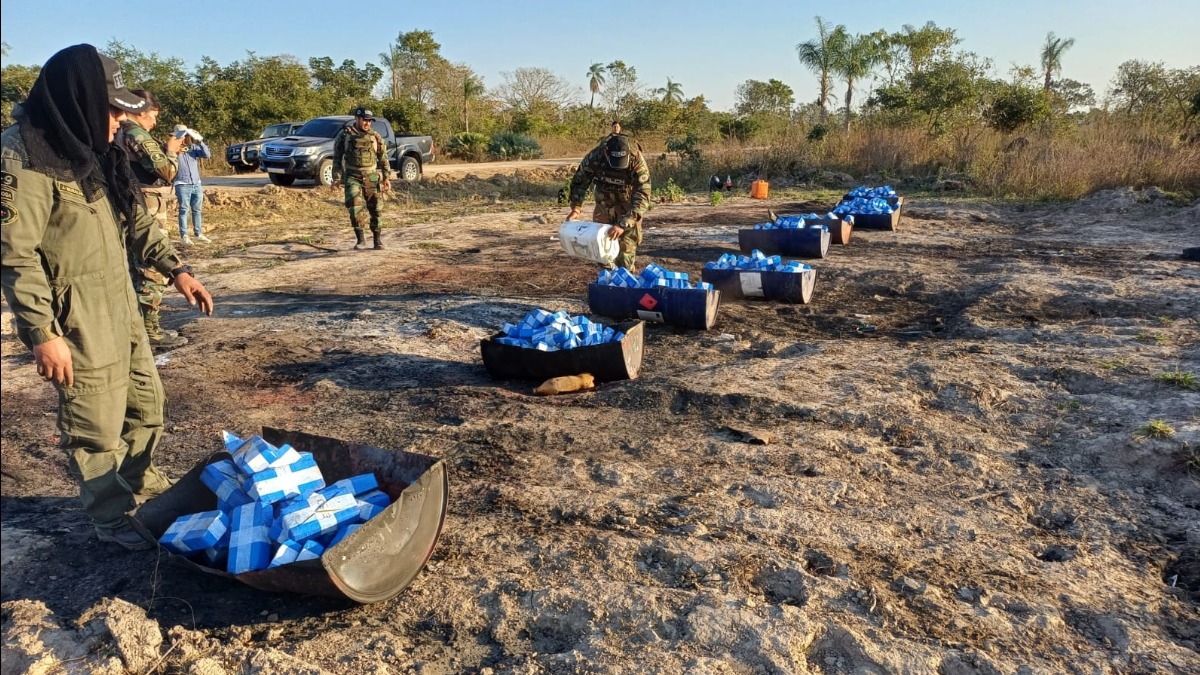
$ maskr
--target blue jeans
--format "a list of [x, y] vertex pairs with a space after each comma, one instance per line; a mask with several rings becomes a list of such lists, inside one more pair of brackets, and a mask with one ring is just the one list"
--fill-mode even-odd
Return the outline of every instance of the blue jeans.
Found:
[[193, 232], [196, 237], [203, 234], [202, 220], [203, 188], [201, 184], [176, 184], [174, 188], [179, 204], [179, 212], [178, 221], [180, 238], [187, 237], [189, 212], [192, 216]]

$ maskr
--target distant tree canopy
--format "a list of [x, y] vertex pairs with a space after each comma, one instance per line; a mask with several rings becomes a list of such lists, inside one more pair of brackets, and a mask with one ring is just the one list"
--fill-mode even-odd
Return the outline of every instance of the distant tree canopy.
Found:
[[[816, 17], [815, 36], [797, 43], [796, 56], [818, 81], [818, 98], [797, 103], [794, 87], [778, 79], [747, 79], [737, 86], [732, 112], [712, 112], [705, 95], [686, 97], [683, 85], [668, 77], [663, 87], [643, 86], [635, 66], [621, 59], [592, 63], [586, 72], [568, 78], [546, 67], [526, 66], [502, 74], [501, 82], [490, 86], [467, 64], [449, 62], [431, 30], [402, 31], [379, 54], [378, 65], [315, 55], [304, 60], [288, 55], [261, 56], [253, 52], [225, 65], [206, 57], [189, 69], [179, 58], [143, 52], [121, 41], [111, 41], [100, 50], [122, 63], [130, 85], [151, 90], [163, 104], [161, 124], [187, 123], [219, 143], [254, 137], [267, 125], [347, 112], [359, 105], [370, 105], [403, 133], [431, 134], [442, 146], [457, 135], [466, 155], [482, 144], [476, 134], [490, 138], [500, 133], [569, 139], [574, 144], [592, 143], [606, 133], [611, 119], [620, 119], [628, 132], [699, 155], [695, 145], [723, 138], [759, 144], [783, 137], [819, 140], [837, 130], [825, 120], [830, 113], [840, 116], [842, 133], [849, 133], [852, 123], [919, 128], [935, 137], [989, 127], [1004, 133], [1062, 129], [1069, 120], [1104, 115], [1137, 123], [1193, 130], [1200, 119], [1200, 66], [1172, 70], [1161, 63], [1133, 60], [1120, 65], [1098, 110], [1097, 91], [1068, 77], [1073, 38], [1048, 34], [1034, 65], [1014, 67], [1011, 81], [994, 78], [991, 60], [961, 49], [956, 31], [932, 23], [853, 35], [842, 25]], [[5, 42], [0, 94], [0, 121], [10, 125], [13, 106], [26, 98], [40, 66], [8, 63], [9, 47]]]

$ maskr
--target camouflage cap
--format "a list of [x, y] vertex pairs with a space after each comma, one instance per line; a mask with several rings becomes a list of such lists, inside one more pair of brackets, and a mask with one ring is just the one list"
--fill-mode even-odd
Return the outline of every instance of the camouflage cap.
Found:
[[606, 160], [610, 167], [618, 169], [623, 169], [628, 168], [630, 161], [630, 152], [628, 138], [622, 135], [614, 135], [607, 140], [605, 147], [605, 154]]

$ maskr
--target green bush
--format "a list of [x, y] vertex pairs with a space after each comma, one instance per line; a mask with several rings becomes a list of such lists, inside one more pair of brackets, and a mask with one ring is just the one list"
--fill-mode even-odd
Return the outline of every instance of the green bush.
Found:
[[723, 194], [719, 191], [712, 191], [710, 194], [710, 205], [715, 207], [721, 204], [723, 200]]
[[653, 194], [658, 197], [663, 201], [673, 203], [681, 201], [685, 195], [684, 190], [676, 184], [673, 178], [668, 178], [666, 184], [653, 190]]
[[526, 135], [507, 132], [495, 134], [488, 147], [488, 154], [496, 160], [513, 160], [536, 159], [543, 157], [542, 148], [536, 140]]
[[482, 161], [488, 153], [490, 138], [485, 134], [470, 132], [464, 132], [453, 135], [449, 140], [446, 146], [446, 153], [452, 157], [473, 161]]

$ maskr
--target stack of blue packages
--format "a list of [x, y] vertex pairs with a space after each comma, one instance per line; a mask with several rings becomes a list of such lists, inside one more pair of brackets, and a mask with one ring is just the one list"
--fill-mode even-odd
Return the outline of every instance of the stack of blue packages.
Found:
[[717, 260], [706, 263], [705, 269], [760, 271], [771, 272], [800, 273], [812, 270], [812, 267], [796, 260], [783, 261], [780, 255], [767, 256], [758, 249], [754, 249], [749, 256], [740, 256], [732, 254], [724, 254]]
[[878, 187], [869, 187], [864, 185], [855, 188], [847, 193], [851, 198], [873, 199], [878, 198], [887, 199], [899, 196], [891, 186], [886, 185]]
[[620, 341], [624, 337], [624, 333], [590, 320], [583, 316], [572, 316], [564, 311], [552, 313], [538, 308], [530, 313], [517, 325], [506, 323], [500, 328], [504, 336], [494, 339], [497, 343], [543, 351], [556, 351]]
[[865, 198], [857, 197], [851, 200], [841, 202], [833, 209], [833, 213], [841, 215], [849, 214], [872, 215], [889, 215], [893, 213], [894, 209], [890, 203], [884, 198]]
[[601, 270], [597, 279], [597, 284], [631, 288], [642, 288], [665, 287], [676, 289], [709, 291], [713, 290], [712, 285], [706, 282], [699, 282], [694, 285], [689, 282], [687, 273], [670, 271], [654, 263], [649, 263], [639, 275], [635, 276], [624, 268], [618, 268], [614, 270]]
[[200, 480], [217, 495], [218, 510], [180, 516], [159, 539], [163, 546], [180, 555], [192, 556], [216, 568], [224, 557], [228, 573], [237, 574], [315, 558], [392, 504], [389, 496], [380, 489], [374, 473], [361, 474], [327, 485], [312, 455], [286, 445], [275, 447], [257, 435], [245, 440], [223, 431], [224, 445], [234, 459], [211, 463], [202, 471]]
[[839, 217], [832, 212], [822, 216], [812, 212], [807, 214], [778, 216], [774, 222], [761, 223], [754, 225], [753, 230], [821, 228], [827, 230], [829, 223], [820, 221], [837, 221]]

